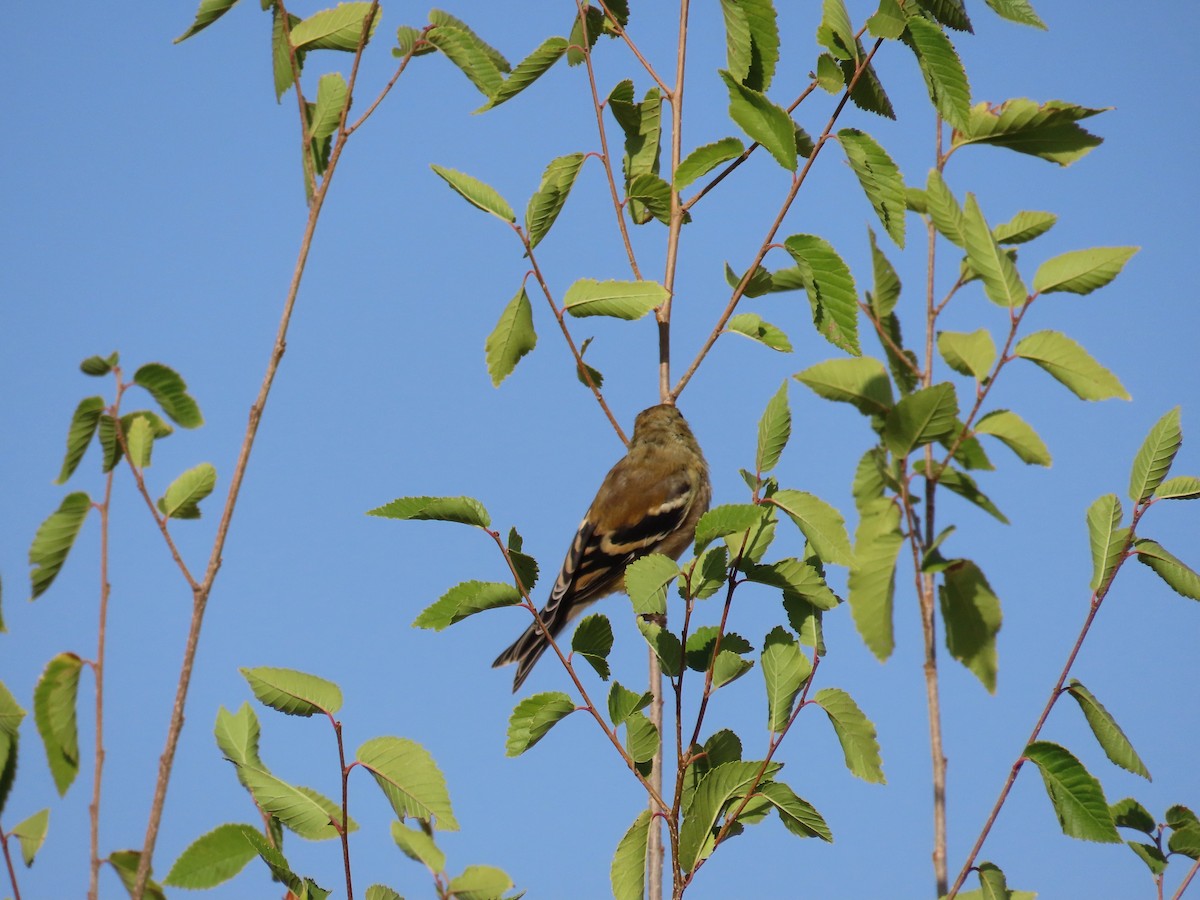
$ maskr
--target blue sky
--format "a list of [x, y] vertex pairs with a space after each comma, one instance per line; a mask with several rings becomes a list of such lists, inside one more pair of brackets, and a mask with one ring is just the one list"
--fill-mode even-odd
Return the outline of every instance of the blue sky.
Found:
[[[508, 229], [462, 202], [427, 167], [434, 162], [482, 177], [521, 210], [550, 158], [597, 145], [583, 71], [560, 65], [518, 99], [478, 117], [479, 94], [443, 57], [420, 58], [346, 152], [321, 221], [279, 378], [263, 421], [208, 615], [156, 865], [160, 876], [194, 837], [226, 821], [254, 821], [254, 810], [211, 738], [217, 710], [252, 699], [238, 666], [298, 667], [339, 683], [349, 748], [380, 734], [407, 736], [429, 748], [447, 777], [462, 831], [441, 838], [452, 871], [480, 862], [504, 867], [532, 897], [607, 897], [611, 851], [642, 805], [637, 788], [584, 716], [572, 716], [521, 759], [503, 757], [511, 678], [488, 664], [528, 623], [520, 611], [494, 611], [439, 634], [409, 628], [417, 613], [458, 580], [501, 578], [501, 561], [485, 536], [459, 526], [370, 519], [364, 511], [402, 495], [470, 494], [486, 504], [497, 527], [518, 527], [548, 584], [597, 485], [622, 448], [573, 371], [545, 307], [534, 297], [539, 346], [498, 391], [488, 382], [482, 343], [526, 270]], [[130, 9], [74, 3], [61, 15], [23, 13], [0, 65], [11, 90], [0, 286], [5, 421], [0, 570], [5, 586], [0, 678], [28, 709], [37, 673], [60, 650], [95, 655], [98, 530], [90, 520], [55, 586], [33, 605], [25, 602], [28, 542], [64, 492], [54, 485], [74, 404], [108, 386], [78, 373], [81, 358], [119, 350], [128, 369], [159, 360], [182, 372], [208, 423], [159, 444], [148, 478], [160, 493], [179, 470], [210, 460], [221, 478], [203, 519], [173, 527], [185, 558], [201, 569], [278, 318], [305, 216], [293, 98], [276, 106], [270, 83], [267, 18], [247, 2], [200, 36], [173, 47], [195, 11], [183, 3]], [[1052, 469], [1025, 468], [999, 448], [979, 483], [1013, 521], [1007, 528], [951, 498], [940, 522], [959, 526], [947, 552], [978, 561], [1005, 605], [996, 696], [942, 654], [952, 868], [966, 853], [1049, 691], [1086, 612], [1091, 567], [1083, 511], [1100, 493], [1125, 493], [1130, 462], [1147, 429], [1170, 407], [1181, 405], [1185, 438], [1200, 433], [1192, 263], [1196, 238], [1197, 55], [1179, 49], [1200, 24], [1194, 4], [1055, 3], [1037, 4], [1049, 32], [1017, 27], [970, 2], [977, 35], [956, 37], [977, 101], [1023, 96], [1115, 108], [1087, 123], [1106, 143], [1069, 169], [989, 148], [957, 154], [946, 177], [957, 194], [973, 190], [993, 224], [1024, 208], [1057, 212], [1059, 225], [1020, 254], [1027, 279], [1041, 260], [1078, 247], [1133, 244], [1143, 248], [1113, 285], [1086, 298], [1060, 294], [1040, 300], [1029, 327], [1064, 330], [1119, 375], [1134, 400], [1084, 404], [1034, 367], [1009, 369], [995, 399], [1030, 421], [1054, 452]], [[846, 609], [829, 614], [821, 685], [847, 688], [879, 729], [887, 787], [851, 778], [824, 717], [803, 715], [782, 750], [786, 779], [826, 816], [837, 842], [798, 842], [771, 819], [719, 851], [688, 896], [929, 897], [932, 891], [927, 735], [916, 602], [903, 564], [897, 585], [897, 653], [882, 666], [861, 645]], [[1149, 784], [1107, 763], [1074, 708], [1058, 707], [1043, 737], [1065, 744], [1102, 780], [1109, 801], [1133, 794], [1159, 816], [1170, 803], [1200, 804], [1200, 687], [1188, 673], [1200, 631], [1200, 609], [1132, 562], [1122, 573], [1074, 670], [1123, 726], [1156, 778]], [[103, 850], [140, 847], [191, 603], [124, 471], [114, 501]], [[737, 468], [753, 466], [756, 419], [783, 379], [838, 352], [812, 333], [802, 296], [782, 293], [746, 305], [787, 331], [797, 349], [787, 356], [725, 336], [680, 399], [712, 466], [716, 503], [747, 499]], [[727, 300], [721, 265], [746, 266], [788, 184], [780, 168], [762, 153], [703, 204], [684, 235], [673, 332], [675, 369], [682, 372]], [[1042, 898], [1149, 896], [1147, 869], [1126, 850], [1062, 837], [1037, 775], [1025, 770], [982, 855]], [[91, 680], [80, 688], [84, 772], [64, 800], [55, 796], [31, 719], [24, 724], [20, 772], [0, 827], [49, 805], [50, 837], [32, 872], [19, 872], [26, 896], [80, 896], [86, 883], [86, 809], [90, 791]], [[850, 476], [870, 437], [859, 416], [790, 383], [794, 429], [778, 477], [851, 513]], [[539, 258], [558, 297], [577, 277], [627, 278], [599, 166], [591, 159]], [[878, 226], [837, 152], [825, 153], [780, 234], [820, 233], [842, 252], [861, 286], [870, 283], [866, 225]], [[623, 423], [657, 399], [655, 327], [650, 320], [575, 322]], [[902, 118], [891, 124], [855, 111], [844, 122], [873, 133], [916, 185], [931, 166], [932, 121], [912, 56], [889, 46], [877, 65]], [[382, 880], [408, 896], [430, 896], [427, 876], [391, 844], [386, 803], [361, 771], [350, 780], [357, 890]], [[718, 5], [696, 3], [689, 52], [686, 148], [732, 133], [716, 69], [725, 63]], [[260, 709], [263, 757], [281, 777], [335, 793], [337, 753], [328, 726]], [[448, 7], [514, 60], [569, 26], [571, 3], [523, 14], [464, 0]], [[771, 96], [789, 102], [812, 66], [815, 12], [786, 8], [780, 18], [785, 54]], [[765, 746], [761, 679], [755, 671], [717, 695], [712, 715]], [[1197, 509], [1160, 503], [1141, 531], [1200, 566]], [[364, 100], [391, 75], [390, 36], [424, 11], [389, 5], [360, 77]], [[643, 680], [644, 650], [617, 597], [604, 604], [618, 631], [613, 663], [623, 684]], [[886, 247], [906, 286], [899, 313], [916, 335], [924, 242], [912, 239], [906, 253]], [[288, 840], [295, 868], [341, 890], [338, 847]], [[669, 70], [673, 25], [635, 4], [631, 30], [662, 71]], [[1001, 329], [1003, 313], [970, 290], [956, 303], [943, 327]], [[629, 74], [646, 88], [620, 44], [604, 42], [596, 59], [602, 91]], [[778, 611], [748, 592], [736, 627], [758, 646]], [[264, 868], [255, 864], [214, 897], [274, 895]], [[649, 224], [635, 234], [646, 270], [662, 272], [663, 229]], [[525, 690], [565, 689], [565, 675], [543, 661]], [[93, 448], [70, 487], [102, 494]], [[818, 133], [833, 101], [821, 95], [800, 121]], [[1177, 458], [1176, 474], [1200, 474], [1192, 439]], [[327, 53], [310, 56], [310, 78], [346, 62]], [[122, 893], [110, 871], [101, 892]], [[849, 3], [856, 23], [872, 5]]]

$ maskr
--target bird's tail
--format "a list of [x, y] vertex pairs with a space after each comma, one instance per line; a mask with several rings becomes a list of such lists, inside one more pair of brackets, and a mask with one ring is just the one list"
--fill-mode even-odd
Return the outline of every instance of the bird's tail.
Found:
[[[497, 657], [493, 664], [493, 668], [501, 667], [516, 662], [517, 666], [513, 684], [513, 692], [518, 691], [537, 661], [550, 645], [545, 635], [535, 620], [515, 642]], [[556, 637], [567, 623], [567, 619], [547, 614], [544, 609], [539, 615], [552, 636]]]

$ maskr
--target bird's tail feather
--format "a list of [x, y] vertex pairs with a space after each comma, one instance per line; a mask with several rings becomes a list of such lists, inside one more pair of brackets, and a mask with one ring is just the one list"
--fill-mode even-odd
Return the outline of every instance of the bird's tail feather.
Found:
[[[534, 622], [515, 642], [497, 657], [493, 664], [494, 669], [516, 662], [517, 668], [514, 677], [513, 692], [518, 691], [537, 661], [550, 645], [538, 623]], [[548, 629], [555, 635], [561, 630], [561, 624], [557, 629], [552, 622], [544, 620]]]

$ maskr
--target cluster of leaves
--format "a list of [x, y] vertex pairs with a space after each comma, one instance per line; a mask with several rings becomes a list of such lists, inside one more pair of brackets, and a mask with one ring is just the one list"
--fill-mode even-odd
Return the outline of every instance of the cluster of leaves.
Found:
[[[475, 865], [452, 877], [447, 874], [445, 854], [435, 845], [434, 832], [458, 830], [443, 775], [428, 752], [410, 739], [378, 736], [361, 744], [353, 761], [345, 764], [341, 723], [334, 717], [342, 705], [342, 692], [336, 684], [316, 676], [288, 669], [260, 667], [240, 669], [257, 699], [267, 707], [287, 715], [326, 718], [334, 732], [342, 765], [338, 780], [343, 787], [340, 803], [312, 788], [292, 784], [271, 773], [259, 754], [260, 722], [248, 702], [235, 713], [219, 709], [215, 730], [216, 742], [225, 758], [234, 765], [239, 782], [246, 788], [264, 825], [261, 829], [246, 823], [224, 823], [194, 841], [177, 859], [166, 878], [165, 885], [191, 889], [210, 889], [235, 877], [256, 855], [266, 864], [273, 877], [297, 897], [321, 900], [331, 893], [296, 872], [283, 853], [284, 829], [306, 840], [342, 839], [349, 867], [347, 836], [359, 827], [347, 811], [347, 776], [357, 767], [371, 774], [396, 816], [390, 832], [403, 854], [428, 867], [440, 900], [500, 900], [513, 886], [510, 877], [495, 867]], [[367, 900], [397, 900], [400, 895], [389, 887], [376, 884], [366, 889]]]

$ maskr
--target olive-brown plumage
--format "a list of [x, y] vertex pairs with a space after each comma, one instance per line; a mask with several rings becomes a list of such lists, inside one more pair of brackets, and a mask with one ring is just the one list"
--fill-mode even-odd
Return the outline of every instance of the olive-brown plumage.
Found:
[[[626, 455], [609, 471], [577, 531], [546, 604], [538, 615], [554, 638], [588, 605], [614, 592], [623, 591], [625, 568], [632, 562], [653, 552], [677, 559], [693, 539], [698, 518], [708, 509], [711, 493], [707, 467], [700, 448], [685, 419], [675, 406], [663, 404], [642, 411], [635, 420], [633, 435]], [[494, 668], [517, 662], [513, 688], [516, 692], [549, 644], [535, 621], [520, 638], [494, 661]]]

